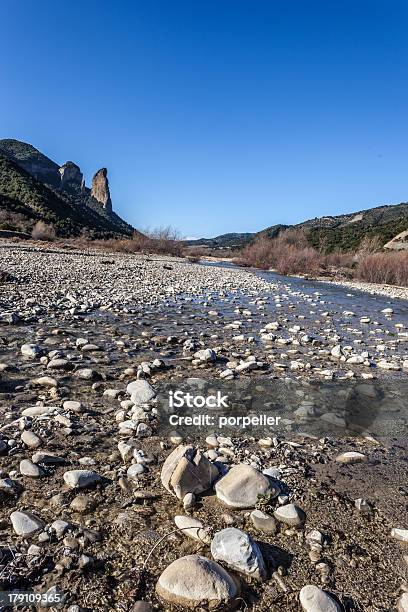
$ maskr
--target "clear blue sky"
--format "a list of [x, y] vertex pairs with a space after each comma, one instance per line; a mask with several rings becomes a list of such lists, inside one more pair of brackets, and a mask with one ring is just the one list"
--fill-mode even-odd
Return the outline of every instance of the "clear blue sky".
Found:
[[139, 229], [172, 224], [186, 236], [210, 236], [231, 231], [256, 231], [275, 223], [292, 223], [316, 216], [349, 212], [383, 203], [395, 203], [408, 200], [408, 1], [402, 0], [192, 0], [96, 1], [2, 0], [0, 10], [1, 35], [0, 74], [0, 136], [26, 140], [60, 163], [70, 159], [80, 164], [89, 185], [93, 172], [104, 165], [108, 166], [114, 209]]

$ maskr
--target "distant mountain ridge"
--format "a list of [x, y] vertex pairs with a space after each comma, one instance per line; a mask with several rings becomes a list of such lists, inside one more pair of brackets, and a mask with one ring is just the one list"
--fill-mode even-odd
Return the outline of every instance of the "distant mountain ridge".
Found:
[[204, 239], [185, 241], [189, 247], [202, 246], [218, 249], [222, 248], [239, 249], [253, 242], [260, 237], [274, 238], [282, 231], [289, 229], [300, 229], [305, 231], [310, 245], [315, 248], [330, 252], [337, 250], [344, 251], [353, 251], [358, 249], [365, 238], [377, 238], [382, 245], [389, 249], [403, 249], [408, 248], [408, 202], [392, 205], [384, 205], [353, 213], [334, 216], [317, 217], [294, 225], [274, 225], [255, 233], [231, 234], [220, 235], [213, 239]]
[[72, 160], [60, 166], [30, 144], [12, 139], [2, 139], [0, 143], [0, 229], [27, 231], [39, 220], [54, 226], [59, 236], [75, 236], [85, 232], [93, 237], [110, 237], [133, 234], [133, 228], [112, 211], [112, 205], [106, 167], [95, 172], [91, 189], [86, 186], [81, 170]]

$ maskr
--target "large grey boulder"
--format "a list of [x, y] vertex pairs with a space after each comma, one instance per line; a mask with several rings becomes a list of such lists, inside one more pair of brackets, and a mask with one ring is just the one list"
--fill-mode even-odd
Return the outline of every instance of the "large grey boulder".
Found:
[[267, 573], [265, 563], [261, 552], [257, 544], [249, 535], [242, 531], [233, 527], [229, 527], [216, 533], [211, 543], [211, 553], [215, 560], [221, 561], [232, 569], [245, 574], [258, 580], [262, 580], [266, 578]]
[[259, 495], [275, 495], [279, 494], [279, 490], [267, 477], [251, 466], [246, 464], [240, 464], [231, 468], [229, 472], [216, 483], [215, 487], [217, 498], [230, 508], [250, 508], [255, 506]]
[[172, 563], [163, 571], [156, 585], [156, 590], [159, 596], [166, 602], [182, 606], [188, 609], [206, 606], [212, 609], [223, 607], [230, 609], [234, 606], [236, 599], [240, 592], [238, 582], [222, 567], [217, 563], [205, 557], [198, 555], [189, 555], [178, 559]]

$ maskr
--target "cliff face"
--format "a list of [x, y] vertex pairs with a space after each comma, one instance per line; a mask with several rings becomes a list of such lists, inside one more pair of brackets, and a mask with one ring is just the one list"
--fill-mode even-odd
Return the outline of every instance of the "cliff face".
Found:
[[99, 202], [106, 211], [111, 212], [112, 210], [112, 204], [110, 195], [109, 184], [107, 176], [107, 168], [102, 168], [96, 172], [93, 178], [92, 183], [91, 196], [98, 202]]
[[132, 235], [133, 228], [112, 211], [112, 205], [106, 168], [99, 169], [93, 177], [92, 190], [85, 186], [83, 175], [78, 165], [69, 160], [61, 166], [44, 155], [30, 144], [11, 139], [0, 140], [0, 229], [31, 231], [31, 227], [34, 222], [41, 220], [54, 225], [58, 235], [64, 236], [77, 235], [84, 230], [95, 236]]
[[74, 163], [68, 160], [64, 165], [59, 168], [60, 178], [60, 188], [64, 190], [70, 191], [74, 191], [78, 192], [83, 190], [83, 175], [79, 167]]

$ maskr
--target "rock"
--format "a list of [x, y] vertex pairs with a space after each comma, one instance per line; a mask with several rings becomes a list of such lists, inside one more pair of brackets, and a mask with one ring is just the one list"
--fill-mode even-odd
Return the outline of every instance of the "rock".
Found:
[[167, 602], [191, 609], [198, 607], [207, 606], [211, 609], [224, 606], [229, 609], [233, 607], [240, 592], [238, 582], [219, 564], [200, 555], [190, 555], [180, 558], [173, 562], [163, 571], [156, 585], [156, 590], [159, 596]]
[[303, 510], [297, 506], [293, 504], [288, 504], [282, 506], [278, 508], [274, 511], [274, 517], [280, 522], [290, 526], [298, 526], [303, 524], [306, 520], [306, 516]]
[[83, 488], [91, 486], [101, 481], [101, 477], [95, 472], [90, 470], [72, 470], [64, 473], [63, 477], [66, 484], [71, 488]]
[[34, 344], [26, 344], [22, 345], [20, 350], [21, 350], [22, 355], [29, 357], [34, 358], [40, 357], [42, 354], [42, 350], [38, 345]]
[[82, 406], [81, 402], [72, 400], [66, 400], [63, 404], [63, 409], [67, 411], [70, 411], [78, 413], [82, 411]]
[[107, 168], [102, 168], [96, 172], [92, 180], [92, 184], [91, 195], [103, 208], [109, 212], [112, 212], [112, 204], [109, 187], [109, 184], [107, 176]]
[[211, 488], [214, 481], [218, 476], [218, 470], [216, 466], [209, 462], [207, 458], [197, 449], [189, 445], [180, 445], [168, 456], [162, 467], [161, 476], [162, 483], [165, 488], [179, 499], [183, 499], [187, 493], [192, 493], [198, 495], [206, 491]]
[[245, 574], [258, 580], [264, 580], [267, 574], [265, 564], [260, 550], [258, 546], [249, 535], [242, 531], [233, 527], [228, 527], [216, 533], [211, 543], [211, 553], [215, 560], [221, 561], [227, 565], [232, 569]]
[[153, 612], [153, 609], [150, 603], [143, 601], [139, 601], [135, 602], [133, 606], [131, 607], [130, 612]]
[[68, 161], [60, 167], [59, 171], [61, 178], [60, 188], [64, 190], [71, 191], [80, 191], [82, 185], [83, 177], [82, 173], [80, 169], [76, 164], [71, 161]]
[[29, 460], [25, 459], [21, 461], [19, 467], [20, 473], [24, 476], [36, 478], [46, 475], [43, 469]]
[[25, 445], [29, 447], [30, 448], [35, 449], [41, 446], [41, 439], [33, 432], [28, 430], [24, 430], [21, 435], [21, 439]]
[[313, 585], [306, 585], [301, 590], [299, 596], [300, 602], [304, 611], [305, 612], [341, 612], [342, 609], [338, 603], [325, 591]]
[[217, 498], [230, 508], [249, 508], [254, 507], [260, 495], [268, 495], [275, 496], [278, 492], [270, 480], [250, 465], [244, 464], [240, 464], [232, 467], [228, 473], [216, 483], [215, 488]]
[[192, 493], [188, 493], [184, 496], [183, 501], [183, 506], [186, 511], [191, 510], [196, 504], [196, 496]]
[[33, 406], [35, 407], [30, 407], [23, 410], [21, 414], [22, 414], [22, 416], [34, 417], [41, 416], [47, 416], [55, 412], [56, 408], [55, 407], [43, 406]]
[[50, 376], [44, 376], [37, 378], [33, 379], [32, 384], [34, 385], [48, 387], [55, 387], [55, 389], [58, 385], [58, 383], [56, 379]]
[[31, 537], [41, 531], [45, 527], [45, 523], [39, 518], [30, 512], [14, 511], [10, 516], [13, 528], [17, 535], [25, 537]]
[[217, 357], [216, 352], [212, 349], [203, 349], [194, 353], [194, 359], [196, 359], [200, 361], [205, 363], [212, 362], [216, 361]]
[[402, 594], [397, 603], [397, 611], [400, 612], [408, 612], [408, 592], [406, 592]]
[[136, 463], [137, 464], [133, 464], [128, 468], [127, 473], [127, 477], [131, 479], [132, 480], [138, 480], [138, 477], [145, 472], [145, 468], [142, 464]]
[[183, 534], [195, 540], [206, 544], [210, 544], [211, 540], [208, 529], [205, 529], [201, 521], [192, 517], [181, 515], [176, 515], [174, 519], [176, 526], [181, 529]]
[[393, 538], [405, 543], [408, 543], [408, 529], [393, 528], [391, 531], [391, 535]]
[[155, 391], [151, 384], [147, 381], [143, 379], [139, 379], [128, 384], [126, 391], [131, 397], [131, 401], [136, 405], [140, 405], [148, 402], [153, 399], [156, 395]]
[[276, 533], [277, 529], [277, 523], [274, 517], [269, 515], [266, 513], [259, 510], [253, 510], [250, 515], [250, 519], [255, 528], [262, 532], [269, 533]]
[[347, 464], [363, 462], [367, 461], [367, 457], [363, 454], [355, 451], [348, 451], [350, 452], [346, 452], [342, 453], [336, 457], [336, 461]]

